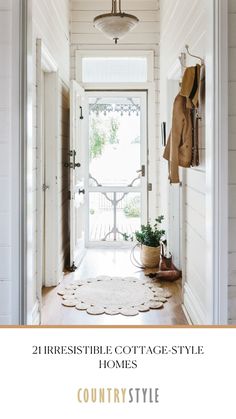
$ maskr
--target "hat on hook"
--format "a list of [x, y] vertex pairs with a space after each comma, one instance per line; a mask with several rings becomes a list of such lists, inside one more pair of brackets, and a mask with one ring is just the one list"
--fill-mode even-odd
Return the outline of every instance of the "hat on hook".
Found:
[[187, 106], [188, 108], [197, 107], [198, 105], [199, 100], [200, 80], [200, 71], [201, 67], [198, 63], [196, 66], [188, 67], [185, 70], [183, 77], [181, 86], [180, 95], [186, 97], [187, 99]]

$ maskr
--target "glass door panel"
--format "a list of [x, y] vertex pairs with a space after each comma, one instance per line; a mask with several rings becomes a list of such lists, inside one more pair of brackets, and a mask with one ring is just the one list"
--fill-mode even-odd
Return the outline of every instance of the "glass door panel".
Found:
[[89, 94], [88, 101], [88, 120], [89, 124], [88, 137], [88, 199], [88, 242], [123, 241], [126, 234], [132, 234], [140, 225], [146, 210], [146, 197], [147, 193], [146, 182], [146, 96], [143, 92], [129, 94], [128, 92], [108, 94]]

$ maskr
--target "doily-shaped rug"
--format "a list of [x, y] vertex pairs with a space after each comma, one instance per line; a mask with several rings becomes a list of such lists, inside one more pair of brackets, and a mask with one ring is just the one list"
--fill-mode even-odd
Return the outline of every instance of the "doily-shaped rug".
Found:
[[157, 284], [131, 277], [120, 278], [120, 277], [99, 276], [99, 277], [89, 279], [85, 281], [80, 281], [74, 282], [66, 286], [57, 292], [62, 298], [62, 305], [66, 307], [74, 307], [78, 310], [86, 311], [88, 314], [95, 315], [107, 314], [108, 315], [116, 315], [120, 314], [126, 316], [134, 316], [139, 314], [139, 312], [146, 312], [150, 310], [163, 308], [168, 298], [172, 297], [168, 291], [164, 290]]

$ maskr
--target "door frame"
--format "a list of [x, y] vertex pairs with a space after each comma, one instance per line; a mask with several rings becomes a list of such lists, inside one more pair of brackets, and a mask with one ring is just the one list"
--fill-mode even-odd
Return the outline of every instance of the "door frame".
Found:
[[[228, 233], [228, 204], [229, 200], [228, 187], [228, 93], [229, 86], [228, 79], [228, 2], [219, 0], [211, 0], [207, 2], [208, 14], [211, 18], [210, 26], [212, 35], [209, 42], [213, 52], [212, 61], [209, 57], [210, 71], [206, 71], [206, 81], [211, 90], [208, 103], [206, 103], [206, 112], [208, 112], [209, 116], [206, 126], [206, 137], [208, 140], [208, 148], [210, 156], [206, 157], [207, 164], [206, 171], [206, 188], [208, 192], [206, 198], [206, 220], [208, 245], [209, 251], [207, 255], [207, 276], [211, 278], [212, 286], [212, 295], [208, 296], [208, 300], [212, 302], [212, 311], [209, 315], [208, 324], [215, 324], [224, 325], [228, 323], [228, 280], [229, 276], [228, 257], [229, 240]], [[208, 191], [212, 189], [212, 194]]]
[[[18, 16], [17, 17], [20, 23], [19, 28], [19, 39], [14, 40], [15, 48], [19, 41], [19, 47], [18, 56], [19, 62], [15, 63], [18, 68], [19, 74], [19, 87], [20, 99], [18, 104], [19, 124], [19, 144], [18, 167], [19, 181], [18, 185], [14, 182], [15, 187], [13, 189], [14, 195], [19, 197], [19, 238], [15, 237], [15, 247], [19, 256], [19, 295], [16, 295], [16, 287], [14, 297], [16, 310], [19, 314], [19, 325], [37, 323], [37, 315], [34, 317], [30, 304], [29, 292], [32, 280], [32, 273], [29, 269], [29, 261], [33, 258], [32, 247], [32, 237], [31, 233], [32, 213], [31, 209], [32, 205], [32, 171], [30, 167], [29, 161], [32, 155], [32, 132], [33, 110], [33, 97], [32, 90], [33, 81], [32, 77], [33, 67], [32, 24], [32, 0], [19, 0]], [[12, 261], [13, 265], [16, 260], [16, 255]], [[17, 1], [14, 6], [17, 7]]]
[[[103, 92], [108, 91], [117, 92], [121, 92], [125, 91], [130, 92], [146, 92], [147, 94], [146, 105], [147, 103], [147, 154], [148, 164], [147, 179], [147, 183], [152, 185], [152, 190], [148, 192], [147, 205], [149, 209], [148, 215], [148, 219], [153, 220], [156, 218], [157, 198], [157, 182], [158, 182], [156, 169], [157, 151], [156, 128], [156, 122], [157, 118], [156, 113], [155, 91], [156, 87], [154, 82], [140, 83], [80, 83], [87, 92]], [[154, 158], [150, 159], [149, 156], [154, 156]], [[106, 52], [108, 57], [109, 55], [108, 50]]]
[[[75, 50], [75, 65], [76, 81], [84, 88], [85, 92], [94, 91], [147, 91], [147, 145], [148, 165], [147, 182], [152, 184], [152, 191], [148, 192], [149, 219], [154, 221], [157, 215], [155, 210], [158, 206], [158, 182], [156, 166], [156, 162], [158, 158], [157, 153], [157, 143], [156, 132], [158, 116], [156, 112], [156, 91], [157, 87], [154, 81], [154, 50], [132, 49], [121, 49], [117, 50], [111, 49], [84, 49], [84, 50]], [[126, 83], [122, 82], [106, 83], [84, 83], [82, 79], [82, 59], [88, 57], [117, 57], [145, 57], [147, 61], [147, 82], [132, 82]], [[149, 159], [149, 155], [154, 158]]]
[[[184, 250], [183, 245], [184, 241], [183, 238], [185, 233], [183, 229], [184, 225], [183, 218], [183, 190], [185, 171], [181, 168], [179, 168], [180, 182], [179, 184], [170, 184], [168, 181], [168, 219], [167, 242], [167, 249], [172, 255], [175, 266], [182, 271], [182, 287], [185, 279], [184, 273], [183, 252]], [[166, 123], [167, 125], [167, 132], [170, 132], [172, 121], [172, 106], [175, 98], [179, 90], [179, 82], [181, 75], [181, 65], [179, 60], [178, 60], [170, 70], [167, 76], [167, 100], [168, 118]], [[175, 222], [171, 217], [175, 214]], [[174, 253], [177, 246], [178, 248], [178, 252]]]
[[[45, 223], [47, 224], [48, 214], [54, 214], [49, 223], [49, 229], [48, 234], [54, 243], [58, 243], [58, 222], [59, 218], [58, 207], [58, 188], [56, 180], [58, 173], [58, 127], [59, 123], [58, 116], [58, 65], [44, 44], [41, 39], [37, 39], [36, 49], [37, 93], [36, 104], [37, 102], [37, 130], [36, 134], [37, 150], [37, 232], [37, 298], [41, 306], [42, 292], [42, 288], [43, 266], [42, 266], [44, 247], [47, 240], [47, 236], [44, 238], [43, 232]], [[57, 285], [59, 281], [58, 274], [58, 253], [56, 245], [52, 245], [49, 251], [46, 264], [47, 270], [47, 279], [44, 285], [49, 286]], [[47, 181], [49, 188], [50, 195], [45, 210], [45, 216], [43, 216], [46, 191], [43, 191], [42, 186], [45, 180], [44, 175], [45, 165], [47, 168]], [[45, 119], [43, 113], [43, 109], [45, 105], [45, 98], [52, 113], [50, 117]], [[50, 165], [47, 159], [48, 150], [54, 157], [51, 161]], [[46, 88], [46, 97], [43, 92], [44, 86], [42, 82], [42, 72], [44, 75], [44, 81]], [[47, 134], [45, 139], [43, 139], [45, 132]], [[43, 127], [42, 121], [44, 120], [45, 126]]]
[[[88, 98], [92, 96], [109, 97], [123, 97], [125, 93], [136, 94], [141, 100], [142, 105], [144, 101], [144, 114], [141, 118], [141, 129], [144, 139], [141, 144], [141, 156], [144, 155], [144, 159], [140, 164], [145, 164], [146, 172], [145, 178], [146, 182], [141, 184], [140, 193], [146, 195], [142, 212], [142, 224], [146, 223], [149, 217], [148, 188], [148, 174], [149, 170], [148, 161], [148, 131], [147, 127], [148, 123], [148, 111], [147, 107], [148, 95], [146, 90], [120, 90], [114, 89], [110, 90], [106, 89], [107, 90], [86, 90], [85, 93], [86, 102], [85, 109], [85, 120], [89, 122], [88, 102]], [[89, 124], [87, 122], [85, 132], [86, 141], [85, 154], [85, 162], [84, 162], [86, 171], [85, 176], [85, 189], [86, 193], [85, 204], [85, 223], [86, 227], [85, 232], [85, 246], [87, 247], [131, 247], [129, 242], [112, 241], [102, 242], [101, 241], [93, 242], [89, 240], [89, 216], [88, 212], [89, 206], [89, 192], [93, 192], [93, 191], [89, 191], [89, 178], [88, 174], [89, 164], [88, 156], [89, 146]], [[136, 192], [135, 188], [114, 187], [113, 190], [117, 192], [123, 192], [126, 188], [128, 192]], [[109, 187], [99, 187], [98, 192], [109, 192], [111, 188]], [[98, 189], [94, 190], [94, 192]]]
[[75, 204], [75, 201], [79, 194], [79, 189], [84, 188], [84, 185], [78, 186], [77, 182], [77, 175], [83, 173], [84, 162], [85, 158], [85, 150], [83, 138], [84, 136], [84, 123], [83, 125], [84, 117], [83, 115], [84, 111], [84, 106], [85, 94], [84, 90], [79, 83], [72, 79], [70, 82], [70, 152], [76, 153], [71, 155], [70, 156], [70, 164], [74, 165], [79, 163], [79, 167], [69, 167], [70, 175], [70, 222], [70, 265], [72, 270], [79, 266], [85, 254], [85, 241], [83, 231], [80, 238], [78, 235], [78, 223], [82, 223], [79, 225], [83, 227], [84, 213], [84, 202], [82, 202], [78, 209]]

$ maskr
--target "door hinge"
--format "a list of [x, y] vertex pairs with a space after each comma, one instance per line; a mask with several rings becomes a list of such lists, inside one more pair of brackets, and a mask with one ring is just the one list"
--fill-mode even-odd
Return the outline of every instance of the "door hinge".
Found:
[[70, 191], [68, 193], [68, 199], [70, 200], [74, 200], [75, 198], [75, 194]]
[[49, 186], [44, 183], [42, 186], [42, 189], [44, 193], [48, 188], [49, 190]]
[[148, 183], [148, 191], [151, 192], [152, 190], [152, 183]]
[[69, 272], [75, 272], [77, 269], [77, 265], [76, 267], [74, 260], [71, 266], [71, 267], [68, 268]]

